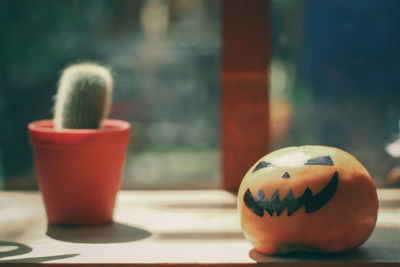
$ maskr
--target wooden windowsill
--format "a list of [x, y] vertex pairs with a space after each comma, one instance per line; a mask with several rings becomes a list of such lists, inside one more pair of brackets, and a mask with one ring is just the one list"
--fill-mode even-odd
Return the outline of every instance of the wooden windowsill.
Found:
[[226, 265], [247, 266], [264, 263], [269, 266], [298, 266], [305, 263], [317, 266], [324, 262], [340, 266], [345, 263], [363, 266], [367, 263], [381, 265], [400, 263], [400, 190], [379, 190], [380, 208], [377, 227], [370, 239], [360, 248], [346, 253], [325, 255], [307, 254], [273, 257], [264, 256], [254, 251], [241, 232], [236, 211], [236, 196], [223, 190], [191, 191], [123, 191], [119, 193], [114, 223], [95, 227], [61, 227], [47, 224], [40, 193], [12, 192], [0, 192], [0, 266], [9, 266], [24, 263], [30, 266], [43, 263], [50, 265], [84, 265], [100, 263], [104, 266], [129, 265], [196, 265]]

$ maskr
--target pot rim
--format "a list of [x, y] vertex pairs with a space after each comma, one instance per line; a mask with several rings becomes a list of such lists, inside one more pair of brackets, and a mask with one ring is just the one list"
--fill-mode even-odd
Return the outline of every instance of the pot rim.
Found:
[[81, 146], [104, 146], [127, 145], [129, 142], [130, 123], [126, 121], [111, 119], [105, 119], [102, 123], [103, 129], [66, 129], [59, 131], [54, 130], [53, 120], [41, 120], [32, 122], [28, 124], [28, 127], [30, 135], [30, 143], [35, 146], [70, 146], [68, 147], [76, 145]]
[[64, 129], [60, 131], [55, 130], [53, 120], [47, 119], [43, 120], [34, 121], [28, 124], [28, 128], [30, 131], [43, 132], [47, 132], [67, 134], [91, 134], [99, 132], [112, 131], [122, 131], [126, 130], [130, 128], [129, 122], [121, 120], [111, 119], [107, 119], [103, 120], [102, 125], [103, 128], [99, 129]]

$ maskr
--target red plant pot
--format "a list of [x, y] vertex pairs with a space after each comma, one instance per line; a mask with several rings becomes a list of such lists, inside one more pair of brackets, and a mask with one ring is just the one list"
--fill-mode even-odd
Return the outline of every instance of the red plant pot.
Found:
[[102, 130], [91, 130], [75, 129], [71, 130], [55, 131], [51, 120], [43, 120], [30, 123], [28, 127], [30, 134], [30, 141], [32, 145], [39, 188], [42, 193], [49, 223], [82, 225], [99, 224], [112, 221], [116, 195], [120, 187], [129, 135], [130, 126], [128, 122], [116, 120], [104, 120]]

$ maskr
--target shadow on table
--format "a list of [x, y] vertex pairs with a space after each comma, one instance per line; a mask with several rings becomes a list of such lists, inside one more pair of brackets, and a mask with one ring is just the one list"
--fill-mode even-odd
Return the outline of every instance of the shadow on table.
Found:
[[8, 247], [12, 250], [2, 251], [0, 251], [0, 258], [7, 257], [15, 256], [20, 255], [26, 254], [32, 251], [32, 248], [23, 244], [14, 242], [0, 241], [0, 247]]
[[153, 233], [146, 231], [146, 230], [116, 222], [112, 222], [107, 224], [95, 226], [80, 226], [62, 225], [58, 225], [48, 224], [47, 235], [51, 238], [63, 241], [77, 243], [117, 243], [137, 241], [150, 237]]
[[284, 255], [270, 256], [265, 255], [258, 252], [253, 249], [249, 253], [250, 258], [260, 263], [271, 262], [283, 262], [281, 261], [289, 262], [293, 261], [308, 262], [320, 261], [327, 262], [400, 262], [400, 228], [376, 228], [371, 236], [364, 245], [358, 248], [350, 251], [339, 253], [320, 253], [302, 252], [292, 253]]
[[24, 258], [9, 260], [0, 260], [0, 263], [38, 263], [50, 261], [59, 260], [74, 257], [80, 255], [78, 254], [67, 254], [63, 255], [49, 256], [44, 257], [40, 257]]
[[253, 249], [249, 253], [250, 258], [260, 263], [273, 262], [327, 262], [336, 262], [357, 261], [366, 262], [371, 259], [369, 255], [364, 251], [360, 249], [356, 249], [351, 251], [339, 253], [328, 253], [306, 252], [295, 252], [283, 255], [268, 256], [260, 253]]
[[[1, 241], [0, 242], [0, 248], [3, 247], [8, 247], [12, 249], [5, 251], [0, 251], [0, 259], [3, 258], [8, 257], [17, 256], [29, 253], [32, 251], [32, 248], [23, 244], [15, 242]], [[0, 260], [0, 263], [11, 263], [15, 262], [15, 263], [19, 262], [30, 263], [37, 263], [55, 260], [64, 259], [76, 256], [80, 254], [64, 254], [66, 255], [61, 255], [41, 257], [24, 258], [9, 260]]]

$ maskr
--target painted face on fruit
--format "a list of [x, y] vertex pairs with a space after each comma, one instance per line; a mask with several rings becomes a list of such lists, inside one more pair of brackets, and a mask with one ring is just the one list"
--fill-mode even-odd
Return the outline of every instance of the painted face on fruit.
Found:
[[[273, 162], [268, 162], [261, 159], [251, 171], [251, 175], [258, 180], [258, 184], [246, 190], [243, 197], [243, 201], [246, 207], [259, 217], [270, 216], [290, 216], [296, 212], [301, 212], [300, 210], [304, 205], [304, 212], [308, 214], [316, 212], [325, 206], [334, 196], [338, 186], [339, 180], [339, 173], [334, 167], [334, 163], [330, 155], [326, 155], [310, 158], [309, 155], [298, 152], [293, 152], [274, 159]], [[322, 181], [316, 187], [307, 185], [307, 180], [316, 178]]]
[[371, 234], [375, 226], [378, 208], [376, 189], [372, 179], [365, 167], [352, 155], [342, 150], [332, 147], [308, 145], [304, 146], [288, 147], [273, 151], [263, 157], [252, 165], [244, 177], [239, 188], [237, 199], [239, 215], [243, 233], [257, 251], [269, 255], [299, 251], [313, 251], [336, 252], [352, 249], [362, 244]]

